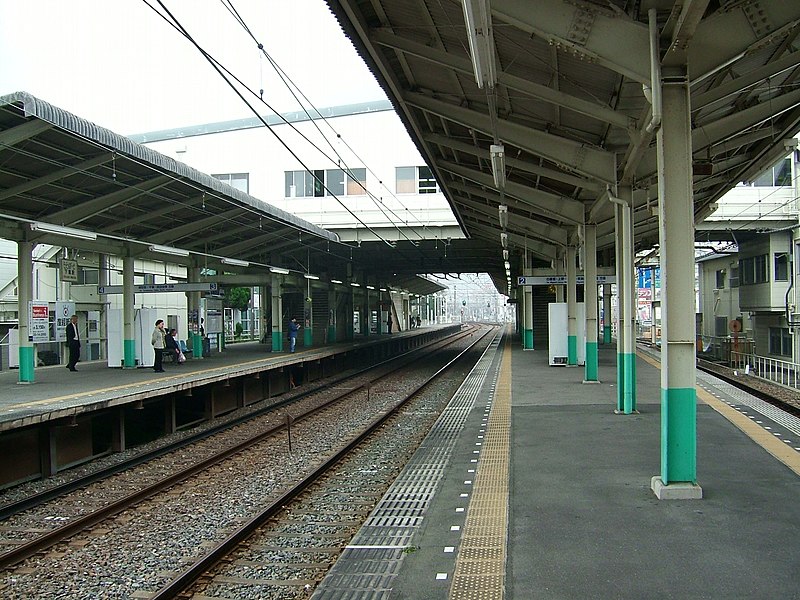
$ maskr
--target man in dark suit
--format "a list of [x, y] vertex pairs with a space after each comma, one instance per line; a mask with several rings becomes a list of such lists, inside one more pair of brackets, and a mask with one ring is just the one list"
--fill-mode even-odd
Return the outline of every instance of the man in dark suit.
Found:
[[71, 371], [78, 371], [75, 367], [79, 359], [81, 346], [78, 328], [78, 319], [76, 315], [72, 315], [70, 322], [66, 327], [66, 334], [69, 351], [69, 361], [66, 367]]

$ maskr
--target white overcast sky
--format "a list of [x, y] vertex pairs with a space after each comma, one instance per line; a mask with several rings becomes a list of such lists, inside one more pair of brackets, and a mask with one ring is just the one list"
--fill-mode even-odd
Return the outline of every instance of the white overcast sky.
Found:
[[[141, 0], [0, 0], [0, 95], [22, 90], [122, 135], [251, 116], [249, 110], [194, 47]], [[322, 0], [231, 0], [258, 41], [318, 108], [381, 99], [384, 94]], [[202, 47], [256, 91], [264, 85], [264, 98], [279, 112], [299, 109], [249, 36], [224, 7], [221, 0], [161, 0]], [[271, 112], [260, 105], [262, 115]]]

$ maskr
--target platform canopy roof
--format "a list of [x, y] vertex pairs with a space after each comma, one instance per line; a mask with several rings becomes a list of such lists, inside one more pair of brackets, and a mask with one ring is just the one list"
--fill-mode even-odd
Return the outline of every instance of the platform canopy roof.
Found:
[[[596, 223], [602, 265], [613, 263], [614, 211], [609, 198], [620, 181], [633, 186], [635, 235], [639, 250], [658, 243], [656, 116], [651, 106], [653, 74], [660, 70], [664, 81], [689, 80], [691, 95], [691, 137], [693, 148], [695, 220], [700, 222], [715, 209], [715, 204], [735, 183], [753, 178], [787, 154], [786, 142], [800, 130], [800, 1], [771, 0], [327, 0], [342, 27], [382, 85], [441, 186], [468, 238], [496, 258], [503, 252], [498, 206], [508, 206], [507, 239], [514, 284], [525, 251], [535, 257], [534, 265], [550, 265], [584, 223]], [[507, 276], [500, 259], [483, 260], [499, 290], [506, 291]]]
[[11, 240], [53, 244], [123, 256], [127, 255], [229, 272], [266, 272], [270, 266], [346, 281], [355, 278], [363, 284], [387, 285], [420, 294], [429, 294], [444, 288], [440, 284], [416, 274], [424, 271], [389, 272], [384, 266], [364, 258], [368, 250], [341, 242], [338, 235], [303, 220], [179, 162], [23, 92], [0, 97], [0, 237]]

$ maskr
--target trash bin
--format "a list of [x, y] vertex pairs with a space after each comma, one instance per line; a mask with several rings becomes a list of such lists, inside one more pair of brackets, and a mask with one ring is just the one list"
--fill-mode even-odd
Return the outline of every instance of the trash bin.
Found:
[[203, 351], [202, 356], [205, 358], [209, 358], [211, 354], [211, 343], [210, 338], [206, 337], [204, 338], [203, 339]]

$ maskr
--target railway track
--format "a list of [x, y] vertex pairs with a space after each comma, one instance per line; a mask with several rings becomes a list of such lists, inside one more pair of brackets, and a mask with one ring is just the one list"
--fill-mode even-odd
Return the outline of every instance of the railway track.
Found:
[[[341, 406], [344, 399], [359, 406], [354, 412], [363, 411], [366, 405], [380, 405], [380, 396], [386, 396], [402, 385], [397, 380], [396, 371], [409, 368], [405, 363], [391, 368], [385, 366], [380, 376], [372, 375], [367, 382], [341, 389], [326, 390], [327, 398], [321, 402], [307, 397], [289, 409], [285, 407], [265, 418], [271, 422], [260, 424], [262, 432], [243, 443], [233, 444], [218, 456], [198, 463], [189, 468], [160, 479], [151, 485], [130, 494], [123, 500], [108, 503], [80, 518], [66, 517], [67, 524], [51, 532], [20, 544], [0, 557], [0, 565], [7, 569], [13, 565], [20, 564], [22, 573], [36, 568], [29, 565], [54, 554], [61, 554], [65, 545], [92, 545], [95, 540], [120, 526], [125, 526], [133, 519], [131, 506], [146, 504], [167, 506], [175, 499], [198, 493], [196, 486], [211, 488], [223, 486], [219, 483], [211, 483], [217, 476], [208, 473], [214, 464], [216, 470], [232, 470], [247, 478], [247, 467], [224, 467], [237, 456], [270, 455], [270, 460], [281, 462], [281, 458], [289, 457], [287, 464], [275, 466], [268, 476], [276, 482], [296, 477], [304, 465], [294, 460], [288, 445], [287, 425], [290, 425], [295, 448], [306, 446], [310, 440], [321, 438], [327, 424], [341, 419], [332, 415], [334, 406]], [[6, 519], [0, 525], [5, 533], [26, 528]], [[329, 440], [318, 447], [313, 453], [330, 453], [334, 442]], [[454, 344], [470, 336], [471, 332], [465, 333], [438, 345], [438, 349], [447, 344]], [[78, 499], [83, 502], [95, 504], [88, 487]], [[335, 439], [340, 439], [346, 434], [333, 427], [328, 433]], [[246, 509], [259, 499], [247, 494]], [[416, 360], [429, 363], [428, 358], [435, 348]], [[245, 520], [244, 511], [233, 518], [237, 521]], [[200, 482], [193, 484], [199, 473], [203, 473]], [[393, 377], [390, 383], [379, 383]], [[287, 420], [287, 413], [294, 417]], [[336, 387], [344, 387], [341, 381]], [[28, 526], [28, 530], [40, 529]]]
[[[455, 364], [481, 340], [477, 340], [445, 366], [404, 395], [395, 406], [380, 415], [354, 439], [319, 466], [316, 470], [246, 523], [230, 536], [152, 596], [153, 600], [197, 597], [211, 590], [210, 595], [218, 597], [238, 597], [242, 588], [246, 589], [245, 597], [273, 597], [276, 589], [293, 588], [303, 597], [310, 593], [323, 577], [335, 558], [357, 531], [371, 509], [382, 496], [420, 442], [439, 412], [425, 408], [425, 399], [419, 395], [444, 372]], [[300, 563], [274, 559], [286, 550], [292, 555], [300, 554], [305, 561]], [[352, 473], [359, 473], [359, 479], [354, 481]], [[280, 540], [282, 545], [275, 545], [273, 540]]]

